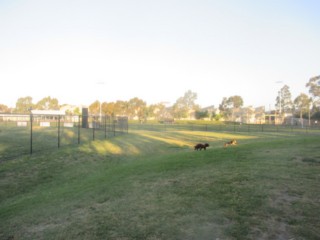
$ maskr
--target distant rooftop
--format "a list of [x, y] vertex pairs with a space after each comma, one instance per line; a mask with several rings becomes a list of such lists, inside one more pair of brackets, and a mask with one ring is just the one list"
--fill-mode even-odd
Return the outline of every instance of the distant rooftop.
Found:
[[39, 115], [65, 115], [65, 111], [57, 110], [31, 110], [32, 114]]

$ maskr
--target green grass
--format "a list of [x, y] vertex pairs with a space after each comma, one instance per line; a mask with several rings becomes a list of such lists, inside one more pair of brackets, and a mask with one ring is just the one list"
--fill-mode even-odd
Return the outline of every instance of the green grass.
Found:
[[[132, 131], [128, 134], [105, 140], [100, 140], [34, 154], [17, 157], [0, 162], [0, 239], [320, 239], [320, 187], [320, 152], [318, 136], [298, 135], [279, 133], [243, 133], [239, 134], [222, 132], [180, 131], [171, 130], [159, 131], [140, 130]], [[194, 151], [192, 147], [196, 142], [208, 142], [211, 146], [205, 151]], [[238, 146], [222, 148], [224, 141], [235, 137], [240, 142]]]

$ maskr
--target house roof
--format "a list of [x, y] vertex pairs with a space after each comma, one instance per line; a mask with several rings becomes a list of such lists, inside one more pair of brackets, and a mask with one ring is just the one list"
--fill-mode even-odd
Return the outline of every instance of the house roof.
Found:
[[65, 111], [57, 110], [31, 110], [32, 114], [39, 115], [65, 115]]

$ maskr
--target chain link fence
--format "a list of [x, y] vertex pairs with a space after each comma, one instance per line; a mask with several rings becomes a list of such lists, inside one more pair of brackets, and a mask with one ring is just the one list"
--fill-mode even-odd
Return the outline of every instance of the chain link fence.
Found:
[[128, 133], [128, 117], [94, 116], [90, 115], [86, 116], [80, 115], [44, 115], [34, 114], [26, 115], [2, 114], [0, 117], [0, 161], [1, 161], [25, 154], [29, 154], [54, 148], [58, 148], [69, 145], [75, 145], [96, 140], [102, 140], [122, 134]]
[[[88, 115], [55, 115], [33, 114], [26, 115], [4, 114], [0, 115], [0, 162], [17, 156], [30, 154], [70, 145], [77, 145], [88, 142], [98, 140], [104, 140], [122, 134], [128, 133], [129, 125], [127, 117], [98, 116]], [[320, 134], [320, 130], [319, 126], [306, 126], [263, 124], [248, 124], [229, 122], [215, 124], [211, 123], [205, 124], [199, 124], [195, 122], [190, 122], [180, 123], [176, 122], [172, 123], [138, 123], [130, 122], [130, 130], [165, 131], [197, 131], [238, 133], [251, 134], [264, 133], [277, 134]]]

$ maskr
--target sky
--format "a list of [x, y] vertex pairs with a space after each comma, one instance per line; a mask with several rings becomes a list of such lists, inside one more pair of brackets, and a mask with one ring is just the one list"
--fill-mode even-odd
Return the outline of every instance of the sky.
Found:
[[34, 103], [48, 96], [57, 98], [60, 104], [89, 105], [95, 101], [112, 102], [119, 100], [127, 101], [135, 97], [142, 99], [149, 105], [164, 102], [171, 106], [189, 90], [197, 94], [196, 103], [203, 107], [213, 105], [218, 107], [223, 98], [237, 95], [242, 97], [245, 106], [262, 106], [273, 109], [278, 92], [284, 85], [288, 85], [293, 99], [301, 93], [309, 93], [305, 86], [310, 78], [320, 74], [320, 1], [312, 0], [160, 0], [0, 0], [0, 103], [14, 108], [17, 98], [31, 96]]

